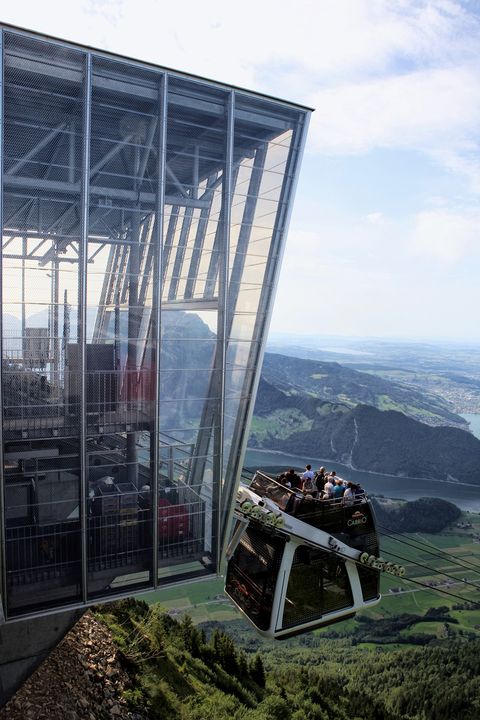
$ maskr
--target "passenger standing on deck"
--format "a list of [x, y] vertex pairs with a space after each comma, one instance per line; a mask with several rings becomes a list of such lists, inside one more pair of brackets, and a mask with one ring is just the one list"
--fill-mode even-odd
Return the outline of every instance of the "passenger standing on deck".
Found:
[[334, 496], [334, 486], [331, 480], [330, 476], [328, 476], [325, 483], [324, 488], [323, 500], [329, 500], [333, 498]]
[[334, 486], [333, 490], [333, 494], [335, 499], [338, 499], [342, 497], [345, 491], [345, 487], [344, 486], [341, 478], [336, 477]]
[[354, 500], [353, 485], [353, 483], [349, 482], [348, 481], [346, 489], [344, 490], [343, 497], [344, 504], [349, 505], [353, 504]]
[[283, 484], [292, 489], [300, 489], [301, 485], [301, 479], [299, 475], [295, 471], [292, 467], [284, 476]]
[[315, 481], [318, 493], [321, 495], [324, 489], [324, 487], [326, 479], [326, 474], [324, 466], [320, 467], [315, 476]]
[[303, 480], [308, 477], [308, 478], [313, 479], [314, 477], [314, 473], [311, 468], [311, 464], [307, 464], [305, 467], [305, 471], [302, 473], [301, 478]]
[[303, 492], [313, 495], [316, 493], [316, 485], [314, 479], [314, 473], [311, 468], [311, 464], [307, 464], [304, 471], [301, 476], [302, 486], [301, 488]]
[[290, 483], [287, 477], [289, 472], [285, 471], [276, 477], [277, 482], [285, 487], [290, 488]]

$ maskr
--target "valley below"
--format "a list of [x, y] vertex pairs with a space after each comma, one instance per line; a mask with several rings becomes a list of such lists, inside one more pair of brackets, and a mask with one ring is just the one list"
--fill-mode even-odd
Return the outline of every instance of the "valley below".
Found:
[[[412, 348], [399, 344], [395, 349], [390, 343], [382, 354], [369, 353], [368, 371], [356, 369], [365, 366], [365, 359], [360, 363], [357, 355], [337, 354], [343, 362], [330, 361], [331, 352], [324, 352], [328, 360], [307, 357], [295, 357], [291, 347], [288, 354], [266, 353], [255, 408], [245, 465], [253, 470], [256, 466], [275, 471], [289, 467], [302, 468], [306, 462], [336, 470], [345, 479], [362, 483], [370, 492], [409, 499], [430, 495], [457, 502], [463, 509], [480, 511], [480, 443], [475, 413], [468, 413], [477, 392], [474, 359], [467, 359], [466, 353], [459, 353], [460, 359], [446, 349], [438, 348], [435, 356], [429, 347], [415, 357]], [[469, 387], [468, 403], [459, 406], [459, 396], [453, 403], [446, 389], [455, 386]], [[414, 372], [424, 381], [415, 385], [404, 380]], [[323, 351], [316, 350], [317, 358]]]

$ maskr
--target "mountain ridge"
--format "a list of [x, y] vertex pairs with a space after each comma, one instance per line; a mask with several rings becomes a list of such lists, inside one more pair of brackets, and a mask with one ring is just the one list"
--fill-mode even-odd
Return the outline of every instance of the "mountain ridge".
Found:
[[314, 360], [273, 353], [265, 353], [262, 374], [265, 380], [289, 393], [301, 392], [325, 400], [342, 403], [352, 406], [359, 404], [371, 405], [380, 410], [399, 410], [413, 418], [432, 425], [448, 424], [459, 427], [466, 427], [465, 420], [451, 410], [448, 403], [435, 396], [412, 387], [344, 366], [337, 362]]
[[426, 425], [396, 410], [381, 411], [372, 406], [359, 404], [354, 407], [313, 398], [301, 393], [291, 396], [263, 378], [259, 386], [249, 442], [250, 447], [260, 448], [329, 459], [349, 466], [353, 469], [386, 474], [398, 477], [434, 479], [480, 485], [480, 441], [467, 431], [455, 427]]

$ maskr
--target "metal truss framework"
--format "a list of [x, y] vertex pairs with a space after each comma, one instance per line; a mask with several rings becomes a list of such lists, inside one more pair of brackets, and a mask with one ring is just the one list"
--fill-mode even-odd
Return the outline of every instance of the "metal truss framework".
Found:
[[[307, 109], [6, 28], [2, 30], [1, 156], [1, 199], [3, 306], [2, 351], [2, 412], [1, 589], [7, 619], [52, 607], [77, 605], [220, 570], [255, 395], [267, 327], [309, 115]], [[162, 538], [159, 518], [169, 490], [168, 506], [183, 507], [187, 529], [182, 541]], [[115, 471], [119, 490], [115, 513], [108, 515], [100, 484]], [[54, 593], [42, 582], [56, 576]], [[65, 548], [78, 541], [77, 558]], [[122, 503], [129, 508], [128, 523], [123, 522]], [[38, 280], [38, 293], [32, 290], [31, 279]]]

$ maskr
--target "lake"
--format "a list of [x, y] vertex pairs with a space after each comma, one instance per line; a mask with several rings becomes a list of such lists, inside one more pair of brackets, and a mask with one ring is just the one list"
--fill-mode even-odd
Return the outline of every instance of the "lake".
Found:
[[311, 463], [314, 470], [323, 465], [328, 470], [334, 470], [343, 478], [360, 484], [368, 493], [377, 494], [382, 494], [386, 497], [397, 498], [412, 500], [422, 497], [434, 497], [444, 499], [454, 503], [463, 510], [475, 512], [480, 512], [480, 486], [431, 480], [399, 477], [395, 477], [351, 469], [337, 462], [313, 458], [306, 458], [265, 450], [247, 449], [244, 465], [248, 467], [268, 470], [269, 467], [281, 467], [287, 469], [292, 466], [298, 470], [304, 467], [306, 462]]
[[480, 414], [470, 414], [466, 413], [464, 414], [460, 413], [460, 417], [464, 418], [470, 425], [470, 429], [473, 435], [479, 439], [480, 439]]

